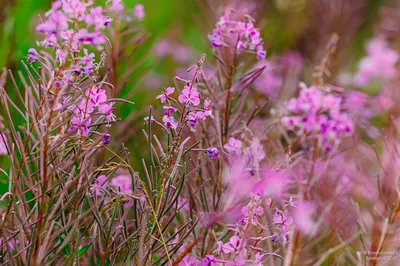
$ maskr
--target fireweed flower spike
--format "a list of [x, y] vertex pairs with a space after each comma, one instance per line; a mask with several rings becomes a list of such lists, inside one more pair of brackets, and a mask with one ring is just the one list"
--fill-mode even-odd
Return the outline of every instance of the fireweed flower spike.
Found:
[[332, 94], [326, 93], [321, 89], [315, 86], [308, 88], [304, 84], [300, 84], [301, 88], [299, 97], [291, 99], [287, 104], [286, 116], [282, 117], [282, 123], [287, 129], [294, 132], [299, 136], [304, 136], [309, 139], [313, 139], [317, 141], [318, 145], [323, 148], [326, 152], [331, 152], [333, 148], [337, 146], [343, 138], [352, 134], [354, 130], [354, 126], [348, 114], [342, 111], [342, 99]]
[[386, 81], [394, 78], [397, 72], [396, 65], [399, 59], [399, 54], [396, 50], [391, 49], [386, 41], [383, 37], [377, 37], [369, 42], [366, 47], [367, 52], [367, 56], [361, 60], [358, 67], [358, 71], [355, 76], [354, 81], [356, 86], [365, 86], [369, 85], [372, 81], [376, 79]]
[[[227, 11], [220, 19], [217, 23], [216, 27], [212, 33], [209, 37], [209, 39], [214, 49], [217, 49], [225, 46], [230, 47], [235, 49], [239, 54], [245, 52], [255, 52], [257, 59], [262, 60], [266, 58], [266, 52], [263, 48], [263, 41], [260, 35], [259, 30], [254, 27], [253, 20], [250, 16], [246, 15], [244, 19], [247, 22], [241, 22], [243, 21], [233, 19], [233, 12]], [[238, 47], [233, 47], [236, 45]]]

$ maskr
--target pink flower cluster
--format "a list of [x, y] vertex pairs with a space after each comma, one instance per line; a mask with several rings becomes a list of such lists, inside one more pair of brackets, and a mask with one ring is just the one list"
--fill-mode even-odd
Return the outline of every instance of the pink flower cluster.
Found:
[[231, 19], [231, 12], [226, 12], [220, 19], [216, 25], [216, 27], [212, 33], [209, 37], [210, 41], [214, 48], [226, 47], [230, 47], [234, 48], [237, 53], [242, 53], [246, 51], [251, 52], [255, 52], [258, 59], [265, 59], [266, 55], [266, 52], [263, 47], [263, 41], [260, 34], [259, 30], [254, 26], [252, 17], [246, 16], [245, 18], [248, 22], [244, 22], [237, 20]]
[[130, 176], [128, 175], [119, 175], [111, 179], [111, 181], [107, 181], [106, 182], [107, 178], [105, 175], [101, 175], [97, 177], [96, 182], [96, 195], [101, 196], [109, 185], [110, 185], [115, 188], [117, 188], [120, 192], [124, 193], [128, 193], [132, 192], [132, 180]]
[[[169, 104], [163, 106], [164, 110], [163, 123], [165, 129], [176, 129], [179, 125], [178, 121], [175, 119], [174, 114], [176, 113], [180, 113], [181, 119], [179, 120], [184, 122], [188, 125], [191, 130], [195, 130], [196, 125], [201, 122], [204, 122], [208, 117], [212, 117], [211, 100], [204, 100], [203, 104], [203, 108], [199, 108], [201, 101], [201, 95], [197, 88], [193, 86], [192, 81], [184, 80], [180, 78], [177, 78], [178, 80], [186, 82], [184, 88], [179, 95], [177, 100], [171, 96], [175, 91], [175, 87], [170, 87], [166, 88], [164, 92], [156, 97], [160, 100], [162, 104]], [[213, 155], [214, 158], [218, 155]], [[183, 104], [182, 107], [179, 103]], [[176, 107], [172, 106], [175, 105]], [[214, 154], [216, 153], [212, 152]]]
[[366, 86], [376, 79], [387, 80], [394, 78], [397, 72], [396, 65], [397, 61], [399, 60], [399, 56], [398, 52], [390, 48], [387, 43], [383, 38], [379, 37], [369, 42], [366, 47], [367, 56], [361, 60], [358, 67], [358, 71], [355, 77], [355, 84], [358, 86]]
[[290, 99], [286, 107], [286, 115], [281, 120], [284, 126], [289, 130], [293, 131], [299, 136], [315, 139], [318, 141], [318, 145], [324, 148], [326, 152], [330, 152], [336, 145], [340, 143], [341, 139], [352, 134], [354, 130], [353, 122], [348, 115], [341, 110], [342, 106], [341, 102], [342, 99], [332, 94], [326, 94], [319, 88], [315, 86], [308, 88], [302, 83], [299, 97]]
[[265, 157], [265, 153], [259, 139], [255, 137], [251, 140], [250, 146], [246, 147], [244, 145], [242, 141], [233, 137], [230, 137], [227, 142], [224, 146], [225, 151], [232, 157], [234, 158], [238, 158], [242, 156], [246, 157], [247, 161], [251, 162], [255, 168], [258, 168], [260, 163]]
[[[55, 1], [52, 6], [51, 10], [46, 13], [46, 20], [41, 24], [37, 26], [37, 31], [46, 34], [46, 39], [39, 44], [49, 47], [55, 47], [60, 57], [66, 56], [70, 52], [79, 50], [78, 47], [83, 44], [94, 46], [100, 49], [108, 41], [104, 35], [100, 30], [108, 26], [112, 20], [110, 17], [104, 15], [105, 11], [100, 7], [92, 7], [93, 5], [92, 1], [71, 0], [67, 1]], [[78, 31], [73, 26], [74, 23], [81, 23], [82, 25]], [[64, 42], [67, 44], [62, 47], [57, 43]], [[69, 51], [65, 50], [66, 46], [70, 49]]]
[[92, 118], [96, 113], [95, 112], [96, 110], [98, 115], [104, 116], [107, 121], [111, 122], [115, 120], [115, 117], [113, 113], [113, 103], [107, 103], [107, 96], [105, 90], [102, 89], [95, 85], [93, 85], [90, 89], [86, 91], [85, 96], [80, 102], [77, 107], [73, 111], [73, 117], [71, 121], [72, 126], [69, 128], [69, 132], [76, 132], [81, 135], [87, 137], [90, 132], [88, 128], [91, 124]]

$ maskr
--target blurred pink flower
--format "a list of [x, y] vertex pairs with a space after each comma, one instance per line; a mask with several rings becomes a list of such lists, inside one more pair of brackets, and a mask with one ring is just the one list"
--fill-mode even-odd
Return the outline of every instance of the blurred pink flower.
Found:
[[231, 154], [238, 155], [242, 154], [242, 141], [239, 140], [232, 137], [231, 136], [228, 140], [228, 144], [227, 142], [224, 146], [224, 148], [228, 154]]
[[105, 190], [108, 184], [108, 182], [105, 182], [107, 178], [105, 175], [101, 175], [97, 177], [96, 182], [97, 187], [96, 188], [96, 195], [99, 196], [103, 195], [103, 190]]
[[131, 176], [127, 175], [120, 175], [115, 177], [111, 180], [110, 184], [115, 187], [120, 188], [121, 192], [126, 193], [132, 192], [132, 181]]
[[144, 16], [145, 16], [144, 7], [142, 4], [138, 4], [134, 6], [133, 14], [139, 21], [143, 20]]
[[299, 202], [297, 208], [293, 209], [292, 210], [292, 214], [294, 222], [295, 227], [302, 233], [306, 235], [314, 235], [315, 231], [316, 231], [315, 224], [314, 214], [316, 209], [314, 204], [308, 201], [301, 201], [303, 202]]
[[367, 56], [361, 60], [359, 64], [358, 71], [355, 76], [355, 84], [358, 86], [366, 86], [371, 83], [374, 79], [388, 80], [394, 78], [397, 72], [396, 65], [399, 58], [398, 52], [390, 48], [387, 43], [386, 40], [381, 37], [377, 37], [369, 42], [366, 47], [367, 52]]

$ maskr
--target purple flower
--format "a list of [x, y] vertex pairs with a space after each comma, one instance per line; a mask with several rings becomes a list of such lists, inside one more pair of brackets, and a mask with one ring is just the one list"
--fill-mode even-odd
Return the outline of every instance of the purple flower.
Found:
[[185, 86], [185, 87], [179, 96], [178, 99], [181, 103], [183, 103], [187, 105], [194, 104], [192, 105], [196, 106], [200, 104], [200, 94], [197, 90], [197, 88], [193, 87], [190, 89], [189, 87]]
[[203, 259], [203, 263], [202, 266], [216, 266], [217, 264], [216, 265], [216, 260], [214, 256], [210, 255], [208, 255]]
[[39, 59], [39, 55], [36, 49], [32, 48], [31, 47], [28, 51], [28, 56], [27, 58], [28, 62], [32, 63], [33, 62], [37, 61]]
[[108, 145], [110, 143], [111, 135], [107, 133], [105, 134], [103, 134], [102, 141], [104, 144]]
[[217, 158], [219, 154], [219, 150], [218, 149], [214, 147], [211, 147], [206, 150], [210, 159], [215, 159]]
[[177, 109], [173, 107], [169, 106], [163, 106], [163, 107], [165, 110], [164, 115], [171, 116], [175, 111], [176, 113]]
[[173, 116], [164, 115], [163, 118], [163, 122], [165, 127], [168, 128], [176, 129], [178, 125], [178, 124], [177, 120], [176, 122]]
[[158, 98], [156, 99], [160, 99], [161, 101], [161, 103], [163, 103], [168, 99], [170, 94], [172, 94], [175, 90], [175, 88], [173, 87], [169, 87], [167, 88], [166, 88], [165, 92], [164, 92], [156, 97]]

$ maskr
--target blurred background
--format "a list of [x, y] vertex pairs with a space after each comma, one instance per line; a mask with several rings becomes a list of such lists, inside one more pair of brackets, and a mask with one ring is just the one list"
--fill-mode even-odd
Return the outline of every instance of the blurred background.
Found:
[[[141, 147], [143, 118], [148, 112], [148, 106], [155, 105], [155, 97], [164, 87], [171, 86], [176, 75], [184, 77], [186, 69], [195, 63], [204, 52], [207, 56], [207, 60], [212, 63], [212, 50], [208, 40], [208, 36], [225, 7], [229, 6], [238, 10], [245, 10], [255, 18], [262, 34], [267, 52], [267, 58], [272, 60], [275, 56], [287, 53], [302, 66], [298, 80], [311, 81], [312, 72], [321, 59], [326, 44], [332, 33], [337, 33], [340, 37], [336, 54], [330, 68], [331, 73], [329, 82], [335, 83], [338, 78], [345, 79], [344, 73], [356, 70], [358, 59], [365, 55], [364, 48], [365, 42], [381, 31], [396, 32], [397, 22], [400, 15], [395, 9], [395, 1], [374, 0], [252, 0], [229, 1], [203, 0], [145, 0], [140, 1], [124, 0], [126, 7], [131, 8], [137, 4], [144, 4], [145, 16], [140, 26], [143, 31], [141, 42], [131, 55], [125, 58], [124, 62], [119, 62], [125, 69], [134, 66], [127, 76], [122, 76], [123, 83], [118, 97], [132, 100], [136, 105], [116, 105], [116, 115], [124, 121], [117, 129], [118, 143], [125, 142], [133, 153], [133, 166], [140, 168], [135, 162], [148, 152]], [[23, 70], [21, 60], [25, 60], [29, 48], [36, 47], [37, 36], [35, 28], [40, 18], [38, 14], [44, 14], [51, 6], [51, 0], [0, 0], [0, 67], [10, 69], [17, 77], [19, 71]], [[12, 95], [17, 96], [14, 86], [8, 81], [5, 89]], [[7, 190], [6, 180], [1, 179], [0, 194]], [[0, 166], [7, 171], [7, 164], [5, 157], [0, 157]], [[16, 115], [15, 124], [21, 124]], [[21, 86], [21, 81], [17, 78], [17, 85]], [[129, 78], [129, 82], [124, 81]]]

